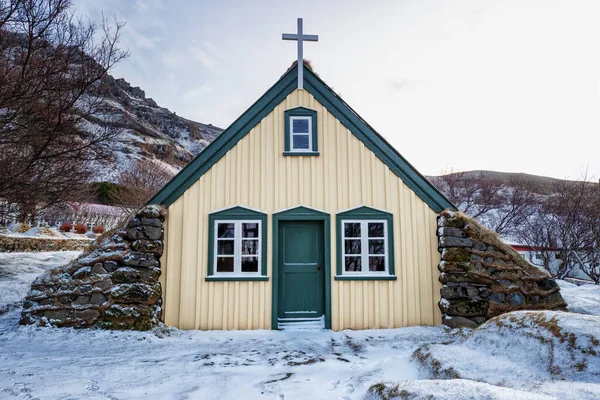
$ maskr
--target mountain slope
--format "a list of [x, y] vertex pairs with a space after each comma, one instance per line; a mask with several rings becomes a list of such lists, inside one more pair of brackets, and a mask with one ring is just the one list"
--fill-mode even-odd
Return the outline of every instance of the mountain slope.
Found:
[[119, 128], [120, 132], [114, 141], [107, 144], [110, 156], [107, 160], [97, 165], [95, 181], [114, 181], [122, 170], [129, 168], [134, 160], [154, 160], [159, 162], [172, 172], [176, 172], [188, 163], [222, 132], [221, 128], [183, 118], [165, 108], [161, 107], [151, 98], [146, 98], [144, 91], [138, 87], [133, 87], [123, 79], [116, 79], [109, 75], [105, 79], [102, 97], [97, 93], [92, 93], [91, 96], [98, 96], [101, 102], [97, 112], [86, 118], [86, 122], [81, 127], [85, 132], [108, 127]]

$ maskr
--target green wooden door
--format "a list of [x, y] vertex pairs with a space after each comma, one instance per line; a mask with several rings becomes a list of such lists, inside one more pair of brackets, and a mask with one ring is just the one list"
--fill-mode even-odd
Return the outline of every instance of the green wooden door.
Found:
[[281, 221], [279, 225], [279, 303], [278, 318], [317, 318], [324, 315], [324, 307], [323, 228], [322, 221]]

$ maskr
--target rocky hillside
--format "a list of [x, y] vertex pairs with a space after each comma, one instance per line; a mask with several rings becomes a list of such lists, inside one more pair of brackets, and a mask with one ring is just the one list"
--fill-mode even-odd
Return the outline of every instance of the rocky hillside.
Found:
[[180, 169], [188, 163], [213, 140], [221, 133], [222, 129], [209, 124], [204, 124], [183, 118], [165, 108], [161, 107], [152, 99], [145, 96], [145, 92], [140, 87], [133, 87], [123, 79], [116, 79], [109, 75], [106, 79], [106, 85], [98, 112], [87, 118], [82, 130], [90, 130], [107, 127], [120, 128], [120, 132], [115, 141], [109, 144], [111, 158], [98, 166], [97, 181], [114, 181], [120, 171], [128, 167], [131, 161], [138, 159], [156, 159], [174, 172]]

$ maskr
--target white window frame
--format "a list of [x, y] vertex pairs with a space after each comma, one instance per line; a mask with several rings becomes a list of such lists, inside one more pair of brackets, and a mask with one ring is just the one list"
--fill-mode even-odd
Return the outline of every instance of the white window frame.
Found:
[[[297, 152], [304, 152], [309, 153], [313, 152], [313, 145], [312, 141], [313, 139], [312, 116], [290, 116], [290, 127], [289, 131], [290, 139], [289, 137], [290, 143], [290, 151]], [[308, 120], [308, 133], [295, 133], [293, 129], [293, 120]], [[294, 147], [294, 142], [293, 140], [294, 136], [305, 136], [308, 135], [308, 149], [302, 149], [304, 148], [299, 149]]]
[[[342, 275], [361, 276], [389, 276], [389, 242], [387, 220], [371, 219], [366, 220], [364, 219], [357, 220], [351, 219], [341, 220], [341, 230], [340, 235], [342, 242], [341, 246], [342, 260]], [[369, 256], [368, 239], [375, 240], [384, 240], [384, 254], [371, 255], [374, 256], [381, 256], [385, 257], [385, 271], [369, 271]], [[361, 271], [346, 271], [345, 264], [346, 256], [355, 257], [361, 256]], [[361, 224], [361, 234], [360, 238], [356, 237], [345, 237], [345, 223], [357, 223]], [[348, 240], [361, 240], [361, 254], [345, 254], [345, 241]], [[373, 237], [369, 238], [368, 233], [368, 223], [383, 223], [384, 237]]]
[[[262, 256], [261, 252], [262, 248], [262, 220], [237, 220], [223, 219], [214, 221], [214, 235], [213, 252], [214, 256], [213, 265], [213, 276], [218, 277], [256, 277], [261, 276]], [[258, 234], [257, 238], [258, 243], [257, 254], [257, 260], [258, 270], [255, 272], [241, 272], [242, 250], [242, 240], [253, 240], [256, 238], [242, 238], [242, 223], [254, 223], [258, 224]], [[230, 238], [218, 238], [218, 224], [234, 224], [234, 235], [233, 239], [234, 243], [234, 253], [232, 258], [234, 259], [234, 272], [218, 272], [217, 267], [217, 262], [219, 257], [229, 257], [218, 254], [218, 240], [233, 240]]]

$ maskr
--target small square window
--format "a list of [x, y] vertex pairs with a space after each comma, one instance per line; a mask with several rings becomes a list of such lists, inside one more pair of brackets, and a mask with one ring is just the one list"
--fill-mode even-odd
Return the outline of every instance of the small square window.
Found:
[[318, 156], [317, 115], [317, 111], [302, 107], [297, 107], [284, 112], [285, 123], [284, 124], [285, 129], [284, 146], [284, 150], [283, 154], [289, 156]]

